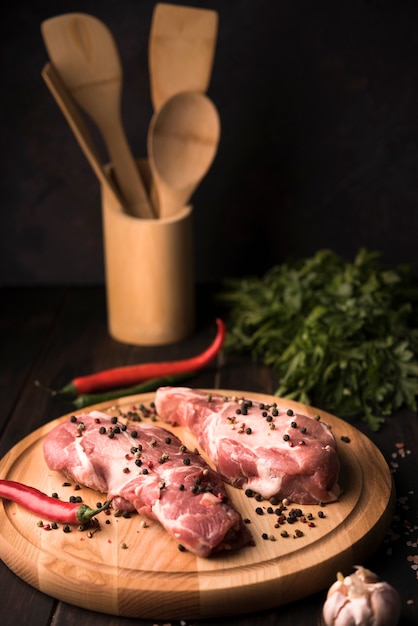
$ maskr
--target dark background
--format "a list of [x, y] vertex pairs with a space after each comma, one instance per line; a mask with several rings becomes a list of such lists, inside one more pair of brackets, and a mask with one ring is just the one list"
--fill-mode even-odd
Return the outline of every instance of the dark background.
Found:
[[[224, 276], [260, 273], [291, 256], [308, 256], [327, 246], [351, 261], [360, 246], [380, 251], [385, 264], [409, 263], [417, 274], [418, 190], [418, 3], [414, 0], [353, 0], [349, 2], [296, 0], [212, 0], [177, 3], [219, 11], [219, 34], [212, 80], [208, 93], [219, 109], [223, 134], [216, 160], [194, 197], [195, 263], [197, 281], [216, 280]], [[1, 70], [1, 139], [2, 160], [0, 226], [0, 285], [96, 284], [104, 281], [99, 184], [39, 73], [48, 59], [39, 30], [42, 20], [61, 13], [81, 11], [102, 19], [114, 34], [124, 68], [123, 119], [133, 151], [138, 157], [145, 154], [147, 127], [152, 114], [148, 76], [147, 47], [154, 0], [23, 1], [9, 2], [0, 22]]]

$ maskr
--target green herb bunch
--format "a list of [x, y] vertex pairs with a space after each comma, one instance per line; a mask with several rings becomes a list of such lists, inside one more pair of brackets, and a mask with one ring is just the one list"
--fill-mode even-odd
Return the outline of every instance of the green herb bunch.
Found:
[[353, 263], [347, 263], [330, 250], [321, 250], [311, 258], [275, 266], [261, 278], [226, 279], [219, 296], [228, 309], [229, 325], [225, 346], [226, 350], [250, 353], [253, 358], [273, 368], [280, 381], [275, 395], [294, 399], [305, 403], [320, 402], [324, 408], [343, 417], [361, 416], [372, 430], [378, 430], [384, 418], [404, 405], [416, 411], [418, 391], [418, 288], [413, 285], [408, 266], [388, 270], [380, 266], [378, 253], [360, 249]]

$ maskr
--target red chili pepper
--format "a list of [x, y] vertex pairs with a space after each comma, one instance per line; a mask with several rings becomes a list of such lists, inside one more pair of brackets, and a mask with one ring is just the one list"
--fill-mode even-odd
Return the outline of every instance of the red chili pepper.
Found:
[[215, 357], [222, 347], [226, 334], [226, 328], [224, 323], [220, 318], [216, 319], [217, 327], [217, 334], [211, 345], [204, 351], [197, 356], [181, 360], [173, 361], [147, 363], [117, 367], [93, 374], [75, 378], [68, 384], [56, 393], [70, 395], [74, 397], [78, 395], [132, 385], [146, 380], [184, 373], [194, 372], [204, 367]]
[[85, 504], [64, 502], [54, 497], [49, 496], [35, 488], [18, 482], [6, 480], [0, 480], [0, 497], [15, 502], [24, 508], [44, 518], [57, 522], [69, 524], [83, 524], [87, 523], [97, 514], [109, 508], [111, 501], [106, 501], [102, 507], [94, 509]]

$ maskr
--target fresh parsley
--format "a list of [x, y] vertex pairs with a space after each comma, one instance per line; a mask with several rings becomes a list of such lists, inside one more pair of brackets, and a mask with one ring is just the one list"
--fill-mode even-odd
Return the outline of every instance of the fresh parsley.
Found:
[[231, 278], [224, 281], [219, 297], [226, 306], [229, 324], [225, 350], [247, 352], [255, 359], [273, 368], [278, 377], [279, 385], [276, 395], [294, 399], [305, 403], [320, 402], [323, 407], [343, 417], [360, 416], [372, 430], [378, 430], [384, 418], [404, 405], [417, 412], [418, 380], [418, 288], [414, 285], [408, 266], [386, 269], [380, 266], [380, 254], [360, 249], [353, 263], [346, 262], [330, 250], [320, 250], [311, 258], [287, 263], [273, 267], [263, 277]]

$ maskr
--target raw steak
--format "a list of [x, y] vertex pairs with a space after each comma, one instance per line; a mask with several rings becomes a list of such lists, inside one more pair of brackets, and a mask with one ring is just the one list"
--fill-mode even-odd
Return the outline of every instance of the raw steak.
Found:
[[199, 556], [206, 557], [219, 550], [237, 549], [251, 543], [251, 536], [238, 512], [228, 503], [224, 484], [219, 475], [210, 468], [199, 454], [186, 449], [178, 438], [166, 429], [150, 424], [131, 424], [126, 427], [101, 412], [93, 411], [57, 425], [47, 436], [44, 442], [44, 457], [49, 468], [60, 472], [78, 483], [107, 494], [107, 499], [112, 499], [112, 507], [121, 511], [135, 511], [157, 521], [185, 548]]
[[194, 433], [199, 444], [209, 457], [225, 480], [233, 486], [250, 490], [267, 499], [274, 497], [278, 499], [287, 498], [293, 502], [303, 504], [335, 501], [341, 493], [337, 483], [339, 467], [336, 443], [329, 426], [312, 418], [281, 409], [277, 406], [244, 399], [238, 400], [187, 388], [173, 387], [162, 387], [156, 391], [155, 404], [159, 418], [167, 423], [182, 425]]

